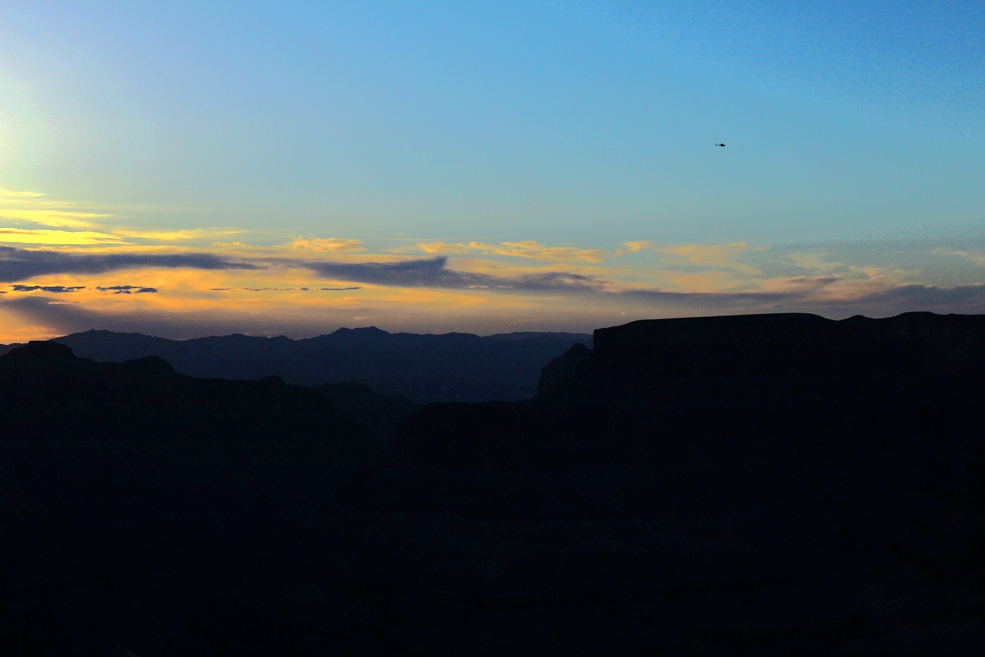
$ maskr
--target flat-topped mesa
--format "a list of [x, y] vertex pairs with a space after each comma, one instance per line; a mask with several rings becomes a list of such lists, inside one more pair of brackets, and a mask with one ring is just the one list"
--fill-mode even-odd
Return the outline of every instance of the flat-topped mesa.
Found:
[[91, 363], [86, 359], [77, 359], [70, 347], [49, 341], [32, 341], [0, 355], [0, 377], [15, 375], [36, 378], [43, 372], [62, 372], [76, 368], [81, 363]]
[[556, 436], [555, 445], [576, 444], [599, 446], [592, 454], [619, 443], [661, 452], [698, 453], [702, 448], [724, 454], [726, 449], [746, 455], [832, 455], [858, 449], [901, 449], [943, 441], [962, 451], [974, 447], [967, 441], [985, 417], [985, 317], [913, 313], [887, 319], [853, 318], [837, 321], [806, 314], [783, 314], [642, 321], [596, 331], [591, 353], [562, 355], [544, 370], [542, 389], [534, 404], [545, 428], [538, 431]]
[[673, 347], [703, 345], [735, 345], [750, 348], [778, 346], [823, 347], [846, 346], [869, 346], [877, 344], [919, 344], [924, 346], [959, 347], [975, 347], [985, 335], [985, 315], [940, 315], [922, 312], [905, 314], [885, 319], [872, 319], [860, 316], [838, 321], [826, 319], [815, 315], [796, 313], [643, 320], [615, 327], [597, 329], [594, 334], [595, 354], [606, 355], [612, 351], [652, 346]]
[[48, 359], [59, 360], [65, 360], [74, 358], [74, 352], [70, 347], [57, 343], [49, 341], [30, 341], [25, 345], [12, 349], [6, 356], [8, 360], [13, 361], [20, 359], [37, 360], [44, 360]]
[[719, 372], [792, 372], [806, 367], [823, 371], [853, 367], [886, 369], [908, 368], [922, 364], [937, 366], [985, 357], [985, 316], [937, 315], [930, 313], [908, 313], [893, 318], [870, 319], [859, 316], [837, 321], [807, 314], [777, 314], [636, 321], [622, 326], [595, 330], [592, 362], [596, 376], [642, 377]]
[[779, 340], [786, 343], [807, 346], [829, 342], [834, 333], [835, 322], [815, 315], [805, 314], [772, 314], [641, 320], [618, 326], [594, 330], [594, 350], [596, 356], [608, 357], [612, 354], [647, 348], [669, 348], [692, 347], [698, 345], [718, 346], [731, 345], [753, 348], [766, 342]]

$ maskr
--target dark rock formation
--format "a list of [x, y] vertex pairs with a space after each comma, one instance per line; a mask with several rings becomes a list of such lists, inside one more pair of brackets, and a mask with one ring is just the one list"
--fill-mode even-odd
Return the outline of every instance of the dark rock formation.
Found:
[[542, 370], [538, 386], [538, 395], [542, 395], [562, 382], [572, 378], [576, 371], [577, 366], [589, 356], [591, 350], [583, 344], [576, 342], [566, 353], [552, 361]]
[[[192, 381], [158, 360], [112, 365], [82, 361], [55, 347], [33, 347], [0, 358], [3, 420], [66, 427], [65, 438], [0, 435], [0, 644], [11, 654], [466, 654], [875, 655], [918, 654], [978, 655], [985, 643], [985, 455], [985, 318], [912, 314], [884, 320], [857, 318], [836, 322], [803, 314], [637, 322], [596, 332], [593, 351], [571, 350], [545, 370], [542, 394], [529, 402], [432, 403], [403, 418], [387, 457], [367, 438], [213, 440], [188, 418], [245, 414], [240, 424], [264, 425], [266, 413], [291, 423], [301, 435], [339, 416], [321, 393], [276, 382]], [[341, 407], [385, 434], [410, 407], [354, 385], [323, 388]], [[177, 420], [194, 440], [155, 436], [162, 408], [156, 397], [167, 398]], [[116, 438], [79, 440], [76, 425]], [[114, 410], [126, 421], [91, 421]]]
[[370, 435], [364, 426], [340, 413], [332, 402], [314, 391], [286, 384], [276, 376], [253, 381], [237, 381], [198, 379], [176, 373], [171, 365], [156, 356], [118, 363], [99, 363], [75, 357], [69, 347], [55, 342], [32, 342], [0, 357], [0, 410], [8, 437], [49, 437], [91, 439], [117, 437], [250, 440], [255, 439], [328, 439], [341, 436]]
[[314, 518], [344, 493], [346, 482], [380, 458], [380, 445], [367, 428], [341, 413], [325, 395], [272, 378], [253, 382], [196, 379], [176, 373], [164, 360], [149, 358], [117, 364], [76, 358], [66, 345], [38, 341], [0, 356], [0, 574], [0, 651], [5, 655], [179, 655], [181, 638], [206, 612], [216, 593], [238, 579], [243, 568], [284, 545], [296, 545]]
[[[593, 352], [576, 359], [567, 354], [547, 368], [545, 392], [530, 404], [432, 405], [406, 420], [395, 443], [403, 465], [368, 482], [365, 503], [394, 512], [481, 518], [484, 525], [514, 526], [512, 540], [497, 544], [494, 560], [511, 564], [497, 580], [501, 595], [550, 595], [557, 618], [580, 616], [581, 643], [553, 643], [566, 651], [602, 652], [614, 626], [633, 650], [662, 645], [675, 654], [899, 654], [907, 641], [946, 654], [975, 654], [985, 640], [981, 565], [969, 556], [982, 541], [981, 489], [985, 414], [985, 318], [912, 314], [884, 320], [857, 318], [836, 322], [804, 314], [647, 321], [596, 331]], [[546, 633], [571, 626], [558, 619], [539, 626]], [[548, 548], [541, 532], [555, 532], [556, 548]], [[573, 583], [591, 599], [562, 592]], [[598, 546], [574, 559], [577, 544]], [[616, 612], [607, 595], [628, 602]], [[469, 559], [465, 550], [444, 563]]]

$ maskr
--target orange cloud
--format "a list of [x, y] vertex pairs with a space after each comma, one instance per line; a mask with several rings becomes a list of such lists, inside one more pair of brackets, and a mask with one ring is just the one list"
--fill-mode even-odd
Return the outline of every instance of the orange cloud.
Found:
[[339, 254], [344, 254], [365, 251], [365, 246], [361, 240], [353, 239], [327, 238], [322, 238], [318, 239], [299, 239], [287, 244], [287, 246], [297, 250], [307, 250], [317, 252]]

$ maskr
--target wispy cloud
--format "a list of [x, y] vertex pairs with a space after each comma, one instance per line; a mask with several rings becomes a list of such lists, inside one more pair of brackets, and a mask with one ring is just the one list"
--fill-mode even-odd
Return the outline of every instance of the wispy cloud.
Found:
[[749, 245], [745, 242], [735, 242], [715, 245], [689, 244], [674, 245], [663, 248], [664, 252], [677, 256], [691, 264], [733, 270], [749, 275], [758, 275], [762, 273], [756, 268], [736, 260], [739, 256], [749, 250]]
[[168, 243], [175, 242], [224, 238], [234, 235], [242, 234], [244, 231], [232, 229], [214, 228], [207, 228], [203, 229], [190, 229], [169, 231], [149, 230], [117, 229], [113, 230], [113, 235], [123, 238], [132, 238], [151, 241]]
[[199, 228], [170, 230], [150, 229], [120, 225], [120, 217], [111, 212], [88, 209], [87, 205], [48, 199], [38, 192], [20, 192], [0, 189], [0, 220], [6, 220], [13, 225], [6, 227], [0, 226], [0, 243], [21, 243], [63, 245], [123, 244], [135, 240], [168, 244], [198, 240], [217, 239], [242, 234], [242, 230], [227, 228]]
[[488, 244], [474, 241], [466, 243], [432, 242], [420, 242], [412, 247], [403, 247], [397, 251], [415, 250], [433, 255], [459, 255], [476, 254], [491, 255], [559, 262], [572, 261], [580, 261], [598, 264], [613, 256], [612, 252], [603, 249], [583, 248], [571, 246], [546, 246], [532, 240], [512, 242], [503, 242], [496, 244]]
[[83, 245], [122, 244], [123, 242], [120, 237], [106, 233], [90, 231], [71, 231], [39, 229], [0, 228], [0, 241], [8, 243], [48, 245], [72, 245], [79, 246]]
[[985, 251], [979, 250], [962, 250], [938, 248], [932, 252], [938, 255], [953, 256], [958, 257], [978, 266], [985, 267]]
[[792, 253], [785, 256], [799, 267], [806, 270], [828, 272], [844, 267], [845, 263], [841, 262], [831, 262], [826, 260], [824, 253]]
[[43, 209], [22, 209], [0, 208], [0, 218], [16, 221], [24, 221], [43, 226], [67, 228], [92, 228], [97, 226], [92, 220], [109, 218], [109, 215], [98, 213]]
[[643, 241], [636, 241], [624, 242], [622, 247], [615, 252], [619, 255], [622, 255], [628, 253], [638, 253], [654, 244], [652, 241], [645, 240]]
[[97, 227], [94, 221], [110, 218], [109, 214], [76, 209], [73, 204], [43, 199], [44, 195], [38, 192], [0, 189], [0, 218], [17, 223], [28, 223], [46, 227], [63, 228], [88, 229]]
[[37, 198], [44, 196], [42, 193], [29, 191], [17, 191], [0, 188], [0, 198], [14, 199]]

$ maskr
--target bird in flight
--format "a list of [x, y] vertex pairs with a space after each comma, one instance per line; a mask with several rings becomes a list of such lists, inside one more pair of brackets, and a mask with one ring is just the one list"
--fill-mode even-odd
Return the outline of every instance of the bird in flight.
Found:
[[716, 143], [715, 146], [718, 147], [725, 147], [725, 144], [723, 143]]

